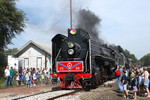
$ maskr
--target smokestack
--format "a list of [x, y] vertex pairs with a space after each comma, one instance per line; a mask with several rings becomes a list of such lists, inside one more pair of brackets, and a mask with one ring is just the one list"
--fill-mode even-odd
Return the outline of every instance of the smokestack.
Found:
[[70, 27], [72, 30], [72, 0], [70, 0]]
[[100, 33], [98, 29], [98, 25], [100, 24], [101, 20], [99, 17], [89, 10], [84, 9], [80, 9], [78, 13], [77, 20], [77, 27], [82, 29], [88, 32], [89, 33], [94, 35], [100, 42], [100, 43], [104, 43], [103, 40], [98, 38], [99, 37], [99, 33]]

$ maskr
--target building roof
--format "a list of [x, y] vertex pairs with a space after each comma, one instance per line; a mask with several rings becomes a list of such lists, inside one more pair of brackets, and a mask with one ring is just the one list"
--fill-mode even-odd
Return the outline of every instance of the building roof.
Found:
[[37, 42], [33, 42], [31, 39], [30, 41], [26, 43], [23, 47], [18, 50], [19, 51], [15, 53], [14, 56], [18, 56], [24, 48], [25, 48], [29, 45], [32, 44], [39, 48], [40, 49], [44, 51], [50, 55], [51, 55], [52, 51], [51, 53], [52, 49], [51, 51], [51, 45], [49, 44], [41, 43]]

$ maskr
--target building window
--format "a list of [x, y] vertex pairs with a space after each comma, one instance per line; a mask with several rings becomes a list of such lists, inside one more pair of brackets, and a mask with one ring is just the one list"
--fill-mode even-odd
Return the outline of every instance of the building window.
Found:
[[42, 69], [42, 58], [41, 57], [37, 57], [37, 64], [36, 68]]
[[29, 58], [24, 58], [24, 66], [25, 68], [29, 68]]

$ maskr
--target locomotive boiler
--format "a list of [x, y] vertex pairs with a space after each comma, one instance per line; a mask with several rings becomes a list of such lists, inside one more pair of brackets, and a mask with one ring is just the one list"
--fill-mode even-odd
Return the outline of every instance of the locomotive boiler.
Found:
[[61, 34], [58, 34], [52, 38], [52, 75], [53, 79], [58, 78], [60, 79], [61, 83], [59, 87], [62, 88], [85, 88], [89, 86], [96, 86], [109, 78], [112, 79], [114, 75], [114, 73], [117, 67], [119, 56], [120, 54], [114, 49], [104, 44], [100, 43], [99, 39], [96, 36], [81, 29], [68, 29], [68, 36], [65, 36]]

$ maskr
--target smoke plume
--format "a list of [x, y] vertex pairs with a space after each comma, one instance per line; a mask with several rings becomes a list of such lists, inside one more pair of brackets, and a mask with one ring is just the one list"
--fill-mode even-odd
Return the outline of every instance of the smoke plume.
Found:
[[92, 34], [99, 40], [100, 40], [101, 43], [102, 41], [103, 40], [98, 38], [99, 36], [100, 31], [98, 29], [98, 25], [100, 25], [101, 19], [92, 12], [89, 10], [84, 9], [80, 9], [78, 13], [77, 20], [77, 27], [82, 29], [88, 32], [88, 33]]

